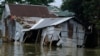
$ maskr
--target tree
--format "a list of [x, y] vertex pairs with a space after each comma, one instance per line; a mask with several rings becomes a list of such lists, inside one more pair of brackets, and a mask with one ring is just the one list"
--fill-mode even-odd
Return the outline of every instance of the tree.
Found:
[[55, 0], [26, 0], [26, 2], [29, 2], [31, 4], [42, 5], [47, 5]]
[[[100, 2], [99, 4], [100, 0], [84, 0], [83, 5], [84, 10], [83, 13], [85, 19], [86, 17], [89, 21], [91, 23], [95, 24], [97, 29], [99, 29], [100, 30], [100, 15], [99, 17], [100, 13]], [[99, 28], [98, 28], [98, 27], [99, 27]]]
[[6, 2], [11, 3], [15, 3], [16, 2], [21, 4], [24, 3], [25, 5], [25, 3], [37, 5], [45, 5], [49, 6], [47, 5], [55, 0], [5, 0]]
[[5, 2], [12, 3], [18, 2], [19, 3], [23, 3], [23, 0], [5, 0]]
[[[82, 4], [82, 0], [63, 0], [63, 3], [61, 7], [62, 10], [68, 10], [75, 13], [75, 15], [77, 18], [81, 18], [84, 19], [82, 13], [83, 15], [83, 8], [81, 4]], [[83, 20], [82, 19], [82, 21], [83, 21]]]

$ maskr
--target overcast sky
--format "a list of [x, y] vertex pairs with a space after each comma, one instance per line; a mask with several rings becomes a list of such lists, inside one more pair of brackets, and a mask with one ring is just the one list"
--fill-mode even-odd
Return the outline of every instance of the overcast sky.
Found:
[[[55, 2], [51, 3], [50, 4], [50, 5], [54, 5], [55, 6], [60, 7], [62, 3], [62, 0], [55, 0]], [[3, 1], [5, 0], [0, 0], [0, 2]]]
[[2, 1], [4, 0], [0, 0], [0, 4], [1, 2]]
[[62, 0], [54, 0], [56, 1], [52, 3], [49, 5], [53, 5], [59, 7], [60, 7], [62, 3]]

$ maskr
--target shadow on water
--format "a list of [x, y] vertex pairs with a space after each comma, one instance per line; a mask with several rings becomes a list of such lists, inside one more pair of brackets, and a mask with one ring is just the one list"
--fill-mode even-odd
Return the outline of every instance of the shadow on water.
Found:
[[9, 43], [11, 44], [5, 43], [1, 45], [0, 46], [0, 56], [99, 56], [100, 54], [100, 49], [88, 49], [80, 48], [76, 48], [62, 47], [63, 48], [57, 47], [51, 47], [53, 48], [45, 47], [41, 47], [41, 46], [37, 44], [38, 45], [32, 44], [17, 44]]
[[84, 53], [85, 51], [84, 56], [100, 56], [100, 49], [96, 48], [98, 49], [85, 49], [85, 50]]

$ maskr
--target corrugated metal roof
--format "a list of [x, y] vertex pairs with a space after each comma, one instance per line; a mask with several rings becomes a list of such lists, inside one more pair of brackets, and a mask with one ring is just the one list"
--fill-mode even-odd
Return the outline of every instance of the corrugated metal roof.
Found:
[[13, 15], [23, 17], [38, 17], [47, 18], [51, 18], [49, 17], [53, 18], [58, 17], [53, 14], [50, 14], [46, 6], [40, 5], [25, 5], [13, 4], [9, 4], [9, 8], [12, 16]]
[[48, 18], [50, 19], [45, 19], [40, 23], [36, 26], [35, 27], [33, 26], [29, 29], [37, 29], [46, 27], [54, 25], [57, 25], [62, 23], [72, 18], [73, 17], [68, 17], [66, 18], [58, 18], [54, 19], [50, 18], [52, 19]]
[[73, 17], [66, 17], [68, 18], [64, 18], [57, 21], [50, 25], [55, 25], [60, 24], [72, 18]]

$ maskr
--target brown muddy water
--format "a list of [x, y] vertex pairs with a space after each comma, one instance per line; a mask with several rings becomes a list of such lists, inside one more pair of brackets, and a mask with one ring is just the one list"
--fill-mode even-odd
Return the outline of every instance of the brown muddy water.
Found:
[[89, 49], [79, 48], [75, 48], [61, 47], [54, 47], [50, 48], [48, 47], [41, 47], [40, 45], [28, 44], [23, 43], [25, 44], [16, 44], [10, 43], [11, 44], [6, 43], [2, 43], [4, 44], [0, 44], [0, 56], [100, 56], [100, 49]]

